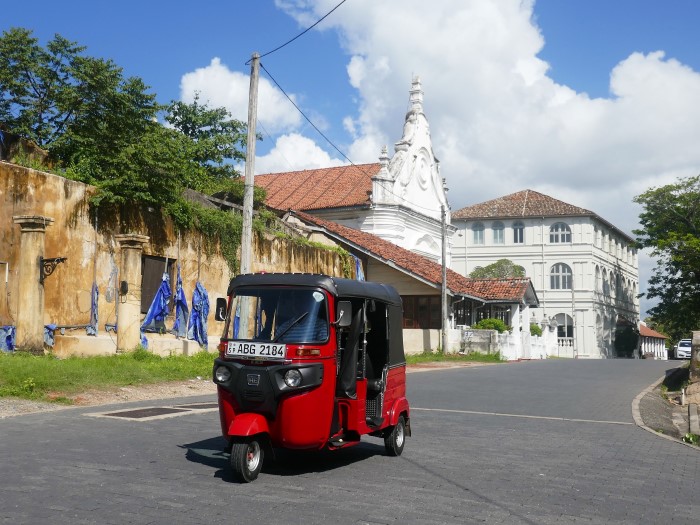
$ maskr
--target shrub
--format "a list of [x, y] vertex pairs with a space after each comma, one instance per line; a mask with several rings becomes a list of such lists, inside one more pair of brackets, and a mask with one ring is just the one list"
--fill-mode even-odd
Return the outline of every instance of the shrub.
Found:
[[535, 323], [531, 323], [530, 326], [530, 334], [533, 336], [542, 336], [542, 329], [539, 324]]
[[493, 318], [489, 318], [479, 321], [472, 327], [476, 329], [481, 329], [496, 330], [500, 333], [502, 333], [509, 330], [509, 328], [502, 320]]

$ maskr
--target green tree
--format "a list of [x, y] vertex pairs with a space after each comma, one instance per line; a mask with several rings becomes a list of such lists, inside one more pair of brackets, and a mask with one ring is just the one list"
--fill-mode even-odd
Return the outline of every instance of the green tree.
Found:
[[28, 29], [13, 28], [0, 35], [0, 54], [5, 59], [0, 62], [0, 119], [14, 133], [34, 141], [49, 152], [52, 158], [66, 170], [66, 175], [97, 186], [99, 190], [97, 201], [118, 204], [137, 202], [152, 204], [167, 204], [180, 197], [183, 173], [194, 168], [189, 156], [193, 148], [175, 132], [164, 128], [155, 121], [162, 108], [140, 78], [135, 77], [125, 78], [121, 68], [111, 61], [85, 56], [84, 48], [57, 35], [43, 49]]
[[[166, 106], [159, 105], [142, 80], [136, 77], [125, 78], [121, 69], [111, 61], [85, 56], [85, 48], [58, 35], [43, 48], [29, 30], [14, 27], [0, 35], [0, 120], [14, 133], [35, 142], [46, 150], [67, 176], [96, 186], [99, 191], [94, 203], [121, 205], [136, 203], [161, 206], [183, 225], [193, 221], [187, 205], [181, 199], [182, 190], [187, 187], [209, 194], [220, 192], [224, 197], [242, 194], [242, 187], [233, 163], [245, 159], [241, 150], [246, 137], [244, 124], [231, 118], [225, 108], [211, 109], [196, 96], [193, 103], [173, 102]], [[169, 129], [158, 123], [157, 118], [164, 110]], [[256, 191], [257, 203], [265, 196]]]
[[469, 275], [469, 277], [481, 279], [488, 278], [500, 278], [525, 277], [525, 269], [521, 266], [515, 264], [508, 259], [501, 259], [496, 262], [484, 267], [476, 267]]
[[177, 101], [171, 103], [167, 108], [166, 121], [192, 141], [191, 157], [200, 168], [195, 179], [187, 181], [188, 186], [199, 191], [210, 193], [224, 189], [229, 181], [240, 176], [231, 161], [245, 161], [244, 149], [246, 142], [246, 124], [232, 118], [230, 113], [223, 107], [213, 109], [199, 102], [199, 94], [197, 93], [192, 103]]
[[656, 267], [649, 281], [646, 294], [649, 299], [658, 299], [658, 303], [648, 311], [654, 321], [664, 326], [665, 331], [674, 341], [688, 336], [690, 331], [700, 328], [700, 176], [679, 179], [676, 183], [648, 190], [633, 200], [642, 206], [640, 218], [641, 228], [634, 231], [640, 248], [651, 248], [651, 255], [657, 259]]

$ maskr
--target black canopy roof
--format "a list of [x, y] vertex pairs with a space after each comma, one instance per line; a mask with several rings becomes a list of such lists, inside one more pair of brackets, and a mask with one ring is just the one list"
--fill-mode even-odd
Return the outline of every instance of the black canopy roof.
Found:
[[397, 306], [402, 306], [400, 295], [391, 285], [376, 282], [360, 281], [329, 276], [321, 274], [297, 273], [257, 273], [239, 275], [233, 278], [230, 282], [227, 293], [229, 295], [233, 292], [234, 288], [246, 286], [301, 286], [318, 287], [326, 290], [333, 295], [344, 298], [363, 298], [372, 299]]

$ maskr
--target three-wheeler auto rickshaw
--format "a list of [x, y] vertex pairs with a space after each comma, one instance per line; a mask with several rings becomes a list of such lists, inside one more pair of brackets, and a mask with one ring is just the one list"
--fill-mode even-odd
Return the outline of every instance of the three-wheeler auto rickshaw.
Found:
[[228, 291], [224, 331], [213, 370], [214, 381], [217, 385], [221, 428], [230, 452], [230, 462], [235, 478], [241, 482], [250, 482], [256, 479], [262, 467], [264, 455], [277, 449], [298, 450], [336, 450], [358, 444], [363, 435], [382, 436], [387, 454], [397, 456], [402, 453], [406, 437], [411, 435], [409, 406], [405, 391], [406, 368], [402, 336], [402, 301], [396, 290], [390, 285], [311, 274], [260, 273], [240, 275], [231, 280]]

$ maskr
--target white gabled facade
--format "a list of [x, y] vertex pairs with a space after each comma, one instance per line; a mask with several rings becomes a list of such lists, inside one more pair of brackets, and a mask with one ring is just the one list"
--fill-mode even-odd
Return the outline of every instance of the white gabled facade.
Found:
[[[352, 207], [314, 210], [314, 215], [379, 237], [437, 262], [442, 262], [442, 214], [444, 210], [446, 224], [450, 226], [450, 211], [444, 181], [440, 174], [439, 162], [433, 151], [429, 124], [423, 110], [423, 92], [419, 77], [414, 77], [409, 96], [409, 108], [406, 116], [401, 139], [395, 144], [393, 157], [389, 157], [387, 147], [383, 148], [379, 158], [381, 170], [372, 177], [372, 188], [369, 197], [369, 208]], [[447, 242], [454, 231], [448, 226]], [[446, 259], [449, 267], [449, 246]]]
[[541, 323], [544, 318], [556, 327], [559, 337], [559, 356], [597, 358], [615, 357], [615, 335], [625, 326], [636, 326], [639, 319], [639, 292], [638, 255], [631, 238], [590, 211], [575, 207], [539, 193], [527, 190], [452, 213], [454, 225], [457, 231], [452, 248], [452, 269], [467, 277], [476, 267], [483, 267], [502, 259], [508, 259], [524, 268], [526, 276], [531, 278], [540, 302], [540, 308], [531, 310], [534, 321]]

